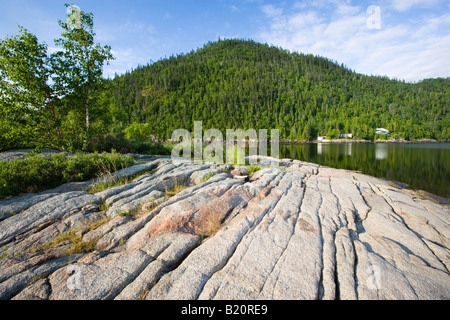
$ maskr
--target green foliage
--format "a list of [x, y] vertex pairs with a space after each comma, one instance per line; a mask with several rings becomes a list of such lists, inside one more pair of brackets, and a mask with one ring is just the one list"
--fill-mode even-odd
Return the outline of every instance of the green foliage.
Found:
[[130, 124], [124, 131], [126, 139], [130, 140], [134, 140], [140, 142], [147, 142], [150, 140], [151, 132], [151, 127], [149, 123], [135, 123], [137, 122]]
[[[174, 145], [169, 142], [162, 143], [156, 142], [158, 143], [147, 143], [141, 144], [135, 143], [133, 144], [138, 153], [141, 153], [151, 155], [171, 155], [171, 151]], [[141, 150], [143, 151], [138, 151]]]
[[127, 140], [121, 135], [105, 134], [107, 135], [99, 135], [92, 138], [88, 140], [87, 151], [90, 152], [111, 152], [115, 150], [120, 153], [133, 153], [133, 147], [131, 141]]
[[36, 36], [24, 28], [19, 26], [19, 35], [8, 37], [0, 41], [0, 120], [0, 150], [23, 146], [44, 145], [71, 151], [77, 150], [83, 147], [89, 132], [89, 105], [93, 90], [101, 81], [103, 64], [113, 58], [110, 52], [111, 48], [107, 46], [102, 47], [94, 43], [93, 20], [93, 14], [81, 12], [81, 22], [78, 28], [70, 28], [66, 22], [58, 21], [63, 31], [60, 39], [55, 40], [55, 44], [62, 49], [49, 55], [47, 44], [39, 42]]
[[332, 139], [339, 138], [340, 134], [340, 133], [339, 129], [329, 129], [326, 135], [329, 139]]
[[114, 149], [118, 152], [123, 154], [128, 153], [134, 153], [154, 155], [170, 155], [172, 149], [174, 145], [170, 143], [149, 142], [145, 142], [133, 141], [125, 139], [124, 134], [113, 135], [115, 134], [107, 134], [105, 135], [98, 135], [88, 140], [86, 151], [91, 152], [112, 152]]
[[109, 154], [104, 153], [84, 154], [80, 153], [75, 156], [70, 156], [59, 154], [48, 156], [42, 156], [36, 155], [30, 156], [23, 160], [17, 159], [13, 161], [0, 163], [0, 198], [18, 195], [22, 193], [38, 192], [55, 187], [68, 182], [83, 181], [87, 180], [133, 165], [135, 162], [133, 158], [115, 153]]
[[[89, 136], [90, 120], [89, 104], [92, 90], [99, 84], [102, 77], [102, 69], [104, 64], [113, 59], [110, 46], [102, 46], [94, 43], [93, 17], [93, 13], [86, 13], [81, 11], [80, 19], [81, 19], [79, 27], [73, 27], [66, 22], [59, 20], [58, 22], [63, 30], [60, 38], [55, 40], [55, 44], [63, 49], [53, 54], [53, 62], [52, 66], [58, 75], [57, 80], [61, 81], [67, 95], [66, 100], [77, 110], [82, 112], [85, 117], [85, 125], [87, 138]], [[65, 7], [70, 7], [67, 3]]]
[[206, 44], [203, 48], [146, 65], [111, 80], [101, 79], [102, 66], [112, 59], [109, 46], [101, 46], [94, 43], [93, 14], [81, 12], [81, 28], [72, 28], [65, 22], [59, 21], [62, 31], [61, 38], [54, 41], [61, 50], [48, 55], [48, 46], [22, 27], [19, 35], [0, 40], [0, 151], [18, 147], [50, 147], [72, 151], [112, 151], [171, 155], [166, 145], [150, 143], [150, 139], [169, 139], [174, 129], [185, 128], [192, 131], [194, 120], [203, 120], [203, 131], [214, 127], [225, 133], [227, 129], [270, 129], [280, 129], [280, 139], [315, 140], [319, 134], [337, 138], [341, 132], [352, 133], [355, 139], [376, 139], [375, 128], [382, 127], [392, 132], [391, 137], [413, 140], [424, 138], [450, 140], [450, 116], [447, 110], [450, 102], [450, 79], [429, 79], [414, 84], [386, 78], [362, 75], [325, 58], [286, 51], [279, 48], [251, 41], [229, 40]]
[[449, 139], [448, 129], [450, 122], [447, 106], [450, 102], [450, 79], [430, 79], [414, 84], [382, 77], [362, 75], [325, 58], [289, 52], [272, 46], [256, 43], [252, 41], [226, 40], [208, 44], [194, 52], [175, 56], [136, 69], [107, 82], [98, 94], [101, 98], [99, 107], [104, 109], [104, 117], [112, 122], [115, 130], [122, 131], [134, 123], [150, 124], [146, 133], [161, 139], [169, 139], [174, 129], [183, 128], [193, 131], [193, 120], [203, 120], [203, 129], [217, 128], [223, 132], [227, 129], [280, 129], [280, 139], [313, 140], [319, 135], [330, 135], [337, 138], [341, 132], [352, 133], [356, 139], [373, 139], [375, 128], [383, 127], [403, 138], [416, 139], [424, 138]]
[[0, 116], [1, 120], [0, 137], [0, 150], [13, 146], [18, 142], [22, 144], [28, 144], [33, 136], [40, 137], [44, 134], [51, 135], [54, 130], [57, 116], [53, 114], [54, 106], [50, 101], [53, 95], [52, 88], [48, 83], [50, 79], [50, 59], [47, 55], [47, 45], [39, 43], [37, 37], [22, 27], [19, 27], [20, 35], [0, 40]]
[[250, 177], [252, 177], [257, 171], [261, 170], [261, 166], [253, 165], [254, 164], [250, 165], [247, 169], [247, 171]]
[[215, 173], [210, 173], [206, 175], [201, 179], [201, 182], [205, 182], [215, 175]]
[[313, 126], [312, 126], [309, 124], [307, 124], [304, 129], [303, 135], [303, 139], [309, 141], [311, 141], [317, 139], [317, 135], [315, 131], [314, 130]]

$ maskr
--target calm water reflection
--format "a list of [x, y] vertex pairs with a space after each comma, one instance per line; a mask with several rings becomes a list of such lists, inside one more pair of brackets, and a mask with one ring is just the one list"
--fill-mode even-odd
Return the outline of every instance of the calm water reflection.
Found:
[[280, 158], [291, 158], [333, 167], [361, 171], [366, 174], [408, 184], [410, 188], [424, 190], [443, 197], [450, 198], [450, 143], [416, 143], [410, 144], [380, 143], [376, 144], [370, 143], [365, 144], [355, 143], [338, 144], [328, 143], [321, 143], [317, 144], [280, 144]]

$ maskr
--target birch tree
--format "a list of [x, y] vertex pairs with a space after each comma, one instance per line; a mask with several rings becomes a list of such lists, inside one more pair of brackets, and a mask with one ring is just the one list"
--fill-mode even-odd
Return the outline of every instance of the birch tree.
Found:
[[[1, 138], [0, 149], [5, 149], [12, 146], [49, 145], [61, 149], [78, 149], [83, 146], [76, 142], [79, 138], [74, 135], [74, 131], [67, 128], [68, 113], [74, 115], [72, 121], [74, 127], [84, 126], [83, 140], [85, 145], [89, 136], [90, 120], [90, 101], [93, 90], [101, 83], [103, 66], [113, 59], [110, 46], [102, 46], [94, 42], [93, 14], [83, 12], [76, 6], [66, 4], [67, 10], [67, 19], [57, 21], [63, 30], [60, 38], [54, 41], [59, 50], [50, 54], [46, 43], [40, 43], [37, 37], [26, 29], [19, 26], [19, 35], [7, 37], [0, 41], [0, 134]], [[83, 121], [77, 120], [77, 114], [83, 114]]]

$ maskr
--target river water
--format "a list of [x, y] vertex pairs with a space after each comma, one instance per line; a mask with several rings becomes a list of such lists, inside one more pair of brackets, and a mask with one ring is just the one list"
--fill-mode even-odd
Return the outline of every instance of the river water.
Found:
[[450, 198], [450, 143], [316, 143], [300, 143], [296, 144], [280, 144], [280, 158], [289, 158], [342, 169], [355, 170], [373, 176], [407, 184], [408, 188], [424, 190], [442, 197]]

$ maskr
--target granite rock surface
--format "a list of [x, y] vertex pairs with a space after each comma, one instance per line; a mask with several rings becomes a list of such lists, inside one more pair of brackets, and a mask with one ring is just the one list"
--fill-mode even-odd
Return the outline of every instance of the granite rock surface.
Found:
[[116, 177], [131, 176], [142, 171], [148, 172], [128, 183], [92, 194], [81, 189], [93, 185], [95, 180], [72, 189], [62, 187], [37, 194], [31, 194], [0, 201], [0, 299], [76, 299], [85, 300], [108, 299], [245, 299], [450, 299], [450, 208], [411, 191], [402, 190], [386, 181], [351, 171], [339, 170], [294, 160], [282, 159], [277, 167], [263, 166], [248, 181], [234, 178], [231, 166], [158, 158], [117, 173]]

